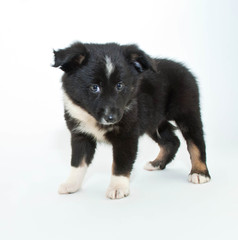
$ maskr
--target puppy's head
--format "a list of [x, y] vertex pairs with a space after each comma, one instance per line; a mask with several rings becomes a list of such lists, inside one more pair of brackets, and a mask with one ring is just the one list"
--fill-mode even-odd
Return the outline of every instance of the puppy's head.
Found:
[[130, 108], [139, 86], [141, 77], [143, 72], [149, 70], [153, 71], [150, 58], [135, 45], [127, 45], [121, 46], [113, 43], [111, 44], [88, 44], [76, 43], [67, 48], [54, 51], [55, 61], [53, 67], [60, 67], [65, 73], [62, 79], [63, 83], [63, 88], [66, 94], [70, 97], [73, 102], [83, 108], [97, 120], [99, 124], [108, 125], [117, 123], [121, 120], [125, 112]]

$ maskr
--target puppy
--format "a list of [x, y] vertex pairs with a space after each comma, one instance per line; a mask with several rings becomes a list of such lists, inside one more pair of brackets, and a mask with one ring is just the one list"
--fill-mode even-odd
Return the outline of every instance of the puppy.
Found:
[[145, 170], [163, 170], [173, 159], [180, 145], [179, 139], [174, 133], [175, 127], [168, 122], [174, 120], [186, 141], [192, 164], [192, 168], [188, 180], [193, 183], [205, 183], [209, 181], [210, 177], [206, 163], [206, 153], [200, 112], [198, 87], [195, 78], [189, 70], [179, 63], [164, 59], [154, 59], [146, 54], [135, 45], [119, 45], [114, 43], [104, 44], [84, 44], [77, 42], [67, 48], [54, 51], [55, 62], [53, 67], [59, 67], [64, 73], [62, 80], [64, 98], [65, 116], [67, 126], [71, 133], [72, 154], [71, 159], [71, 172], [68, 178], [59, 188], [59, 193], [64, 194], [79, 191], [88, 167], [92, 161], [96, 148], [97, 142], [105, 142], [113, 145], [113, 159], [111, 180], [106, 195], [109, 199], [119, 199], [129, 195], [129, 179], [137, 153], [138, 141], [139, 137], [145, 133], [149, 136], [159, 145], [160, 151], [156, 158], [145, 165]]

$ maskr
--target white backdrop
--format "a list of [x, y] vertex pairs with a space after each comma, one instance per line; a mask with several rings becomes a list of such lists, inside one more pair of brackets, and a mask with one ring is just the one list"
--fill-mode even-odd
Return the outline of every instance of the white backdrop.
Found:
[[[124, 238], [128, 239], [158, 237], [165, 239], [171, 239], [175, 237], [179, 239], [200, 239], [204, 237], [208, 239], [237, 239], [236, 225], [238, 214], [238, 179], [236, 171], [237, 166], [238, 120], [237, 102], [238, 84], [237, 78], [238, 36], [238, 1], [173, 0], [165, 1], [156, 0], [138, 1], [96, 1], [88, 0], [48, 1], [11, 0], [0, 3], [0, 132], [0, 185], [1, 189], [0, 208], [0, 239], [96, 239]], [[87, 176], [82, 190], [74, 195], [64, 196], [57, 195], [58, 184], [65, 179], [69, 171], [70, 149], [69, 135], [64, 124], [60, 78], [62, 74], [60, 70], [52, 68], [52, 50], [66, 47], [76, 40], [97, 43], [115, 42], [123, 44], [136, 43], [151, 56], [170, 58], [182, 62], [191, 69], [197, 77], [200, 86], [202, 114], [206, 136], [209, 169], [213, 178], [210, 184], [198, 186], [188, 183], [186, 179], [190, 169], [189, 157], [183, 142], [175, 161], [163, 172], [148, 173], [142, 169], [145, 162], [154, 158], [158, 152], [158, 147], [147, 137], [142, 138], [131, 184], [131, 196], [120, 201], [109, 201], [104, 196], [110, 176], [111, 150], [109, 146], [99, 145], [97, 154]]]

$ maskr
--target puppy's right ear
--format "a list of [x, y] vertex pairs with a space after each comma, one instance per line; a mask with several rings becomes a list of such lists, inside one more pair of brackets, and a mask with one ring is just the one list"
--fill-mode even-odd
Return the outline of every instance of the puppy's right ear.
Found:
[[56, 51], [54, 49], [54, 58], [55, 62], [54, 65], [51, 66], [55, 67], [60, 67], [64, 72], [68, 73], [73, 71], [77, 69], [86, 63], [89, 56], [89, 54], [85, 46], [81, 43], [78, 42], [73, 44], [70, 47]]

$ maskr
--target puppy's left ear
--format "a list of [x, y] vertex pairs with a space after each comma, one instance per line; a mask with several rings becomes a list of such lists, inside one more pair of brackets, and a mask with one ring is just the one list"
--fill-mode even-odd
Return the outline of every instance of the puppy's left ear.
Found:
[[68, 73], [73, 71], [84, 65], [86, 63], [89, 56], [88, 52], [86, 48], [82, 43], [78, 42], [73, 44], [70, 47], [56, 51], [55, 50], [53, 51], [54, 55], [54, 59], [55, 61], [54, 65], [51, 66], [55, 67], [60, 67], [64, 72]]
[[123, 51], [124, 55], [127, 60], [129, 64], [131, 64], [138, 73], [141, 73], [147, 70], [151, 70], [151, 71], [155, 72], [155, 70], [153, 66], [153, 62], [151, 58], [141, 50], [135, 45], [125, 45], [127, 46], [123, 46]]

